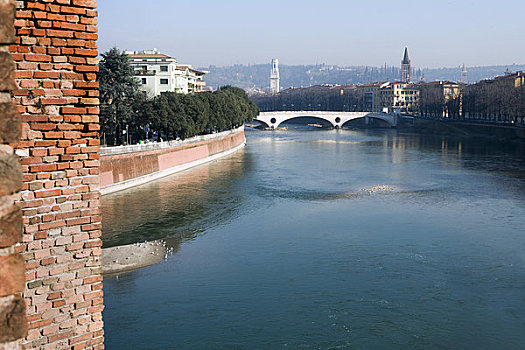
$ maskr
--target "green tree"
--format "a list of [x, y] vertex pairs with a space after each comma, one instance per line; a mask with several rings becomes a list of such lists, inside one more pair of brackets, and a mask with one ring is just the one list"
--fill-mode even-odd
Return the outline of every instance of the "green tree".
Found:
[[116, 48], [112, 48], [107, 52], [102, 54], [102, 58], [99, 65], [98, 79], [100, 86], [100, 116], [101, 130], [105, 135], [109, 144], [117, 145], [122, 144], [126, 138], [122, 131], [126, 129], [126, 125], [132, 124], [133, 120], [134, 110], [133, 106], [138, 90], [138, 82], [134, 75], [134, 72], [127, 55]]

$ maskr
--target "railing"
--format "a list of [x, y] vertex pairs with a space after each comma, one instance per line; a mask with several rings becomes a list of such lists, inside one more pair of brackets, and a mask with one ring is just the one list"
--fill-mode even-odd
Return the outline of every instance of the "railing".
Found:
[[135, 70], [134, 73], [136, 75], [154, 75], [156, 74], [156, 70]]
[[469, 122], [487, 125], [508, 126], [520, 128], [525, 128], [525, 117], [516, 117], [515, 120], [501, 120], [500, 117], [489, 117], [485, 118], [473, 117], [465, 118], [467, 117], [447, 117], [439, 116], [441, 117], [424, 115], [419, 115], [414, 118], [430, 120], [435, 120], [447, 122], [452, 122], [456, 121], [465, 122]]
[[191, 137], [184, 140], [176, 140], [160, 142], [152, 142], [144, 144], [126, 145], [120, 146], [100, 147], [100, 156], [107, 156], [121, 154], [132, 153], [156, 150], [170, 148], [193, 143], [222, 137], [237, 133], [244, 129], [244, 125], [237, 128], [221, 132]]

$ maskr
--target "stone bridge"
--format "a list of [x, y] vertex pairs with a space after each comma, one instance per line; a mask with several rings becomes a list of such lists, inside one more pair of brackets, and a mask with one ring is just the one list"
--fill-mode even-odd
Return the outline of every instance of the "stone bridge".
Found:
[[370, 118], [382, 120], [392, 127], [396, 127], [398, 122], [398, 115], [392, 114], [369, 112], [344, 112], [322, 111], [277, 111], [275, 112], [262, 112], [254, 119], [267, 127], [271, 128], [275, 128], [284, 122], [296, 118], [305, 117], [321, 119], [330, 123], [332, 127], [339, 128], [349, 121], [361, 118], [364, 118], [367, 126]]

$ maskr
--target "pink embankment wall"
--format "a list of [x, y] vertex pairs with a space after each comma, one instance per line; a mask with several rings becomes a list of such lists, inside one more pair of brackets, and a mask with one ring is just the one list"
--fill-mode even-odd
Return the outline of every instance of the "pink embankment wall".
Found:
[[241, 128], [237, 133], [228, 135], [221, 137], [179, 146], [171, 148], [123, 154], [102, 156], [100, 166], [100, 184], [102, 187], [116, 184], [118, 183], [172, 168], [181, 165], [206, 158], [232, 149], [244, 143], [245, 139], [244, 130]]

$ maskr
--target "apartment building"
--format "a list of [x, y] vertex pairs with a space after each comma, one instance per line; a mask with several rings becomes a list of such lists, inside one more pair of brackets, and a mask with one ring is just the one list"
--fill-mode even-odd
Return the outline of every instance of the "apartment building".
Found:
[[389, 84], [388, 82], [379, 82], [375, 83], [371, 83], [356, 86], [361, 91], [363, 98], [363, 106], [365, 111], [378, 112], [382, 111], [383, 106], [381, 96], [381, 89]]
[[[419, 105], [420, 113], [425, 116], [439, 117], [446, 118], [451, 117], [451, 116], [457, 108], [449, 105], [454, 102], [461, 104], [461, 89], [460, 84], [448, 81], [436, 81], [425, 83], [423, 82], [416, 84], [419, 91], [420, 102]], [[451, 112], [450, 107], [453, 107]]]
[[383, 109], [388, 109], [388, 112], [396, 112], [410, 114], [416, 113], [418, 109], [419, 97], [419, 90], [415, 84], [411, 84], [400, 82], [391, 82], [389, 83], [385, 83], [379, 90]]
[[125, 53], [129, 56], [131, 64], [139, 81], [139, 89], [145, 93], [148, 97], [154, 97], [167, 92], [174, 92], [186, 94], [191, 93], [201, 92], [206, 90], [206, 85], [202, 78], [207, 72], [195, 70], [189, 65], [179, 65], [176, 59], [167, 55], [161, 53], [156, 49], [151, 50], [137, 51], [126, 51]]

